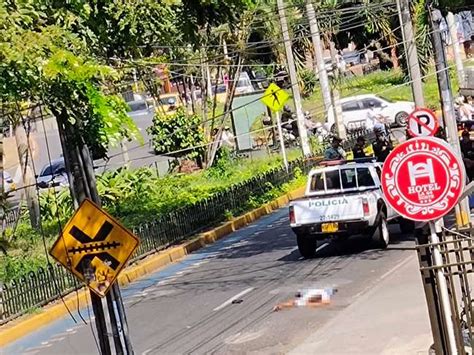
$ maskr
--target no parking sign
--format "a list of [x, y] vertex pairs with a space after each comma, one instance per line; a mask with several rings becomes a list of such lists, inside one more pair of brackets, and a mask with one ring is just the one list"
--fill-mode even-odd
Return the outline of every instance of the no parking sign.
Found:
[[413, 137], [426, 137], [435, 135], [439, 128], [439, 124], [436, 115], [433, 111], [426, 108], [418, 108], [410, 114], [408, 120], [408, 130], [409, 134]]

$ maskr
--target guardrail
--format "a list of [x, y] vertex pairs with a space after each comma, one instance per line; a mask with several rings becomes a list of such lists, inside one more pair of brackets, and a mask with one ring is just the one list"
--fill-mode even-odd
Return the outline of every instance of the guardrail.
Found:
[[[224, 220], [227, 212], [243, 210], [247, 205], [251, 197], [261, 196], [276, 186], [292, 181], [296, 168], [301, 169], [306, 174], [314, 165], [314, 161], [300, 159], [289, 163], [289, 174], [282, 168], [277, 168], [238, 184], [236, 184], [225, 190], [217, 193], [208, 199], [160, 216], [155, 220], [139, 227], [134, 230], [141, 240], [140, 246], [134, 255], [132, 260], [137, 260], [186, 238], [209, 226]], [[0, 325], [11, 320], [83, 286], [81, 282], [60, 265], [50, 265], [46, 268], [41, 268], [35, 272], [30, 272], [27, 276], [11, 282], [0, 287]]]

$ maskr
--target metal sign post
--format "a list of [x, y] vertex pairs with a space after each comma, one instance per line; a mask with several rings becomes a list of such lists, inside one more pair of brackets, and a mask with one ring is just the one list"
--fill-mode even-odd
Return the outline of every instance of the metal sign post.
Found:
[[279, 110], [274, 113], [276, 114], [276, 118], [279, 138], [280, 148], [283, 159], [284, 164], [287, 174], [289, 171], [288, 163], [287, 159], [285, 145], [282, 128], [281, 120]]
[[279, 111], [282, 109], [289, 98], [289, 94], [284, 90], [279, 87], [275, 84], [271, 83], [265, 91], [261, 99], [262, 102], [276, 114], [277, 126], [279, 136], [279, 140], [281, 152], [283, 159], [284, 164], [287, 174], [289, 171], [288, 164], [285, 147], [285, 144], [283, 135], [281, 119]]
[[434, 221], [429, 221], [430, 233], [430, 241], [433, 245], [432, 253], [433, 259], [433, 266], [437, 268], [435, 272], [436, 274], [436, 280], [439, 286], [439, 295], [444, 322], [448, 339], [447, 344], [449, 348], [450, 354], [457, 354], [456, 339], [454, 331], [453, 320], [446, 279], [442, 269], [443, 261], [439, 246], [440, 241], [436, 231], [436, 226]]

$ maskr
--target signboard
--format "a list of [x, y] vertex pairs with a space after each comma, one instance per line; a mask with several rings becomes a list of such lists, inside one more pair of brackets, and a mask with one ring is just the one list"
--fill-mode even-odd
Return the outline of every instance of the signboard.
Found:
[[114, 282], [122, 269], [139, 244], [138, 238], [125, 228], [121, 224], [87, 198], [80, 206], [65, 227], [62, 233], [51, 248], [50, 253], [54, 258], [87, 284], [90, 289], [101, 297], [105, 296], [109, 288]]
[[275, 84], [271, 83], [265, 91], [263, 96], [261, 99], [262, 102], [269, 107], [272, 111], [276, 112], [282, 109], [289, 98], [289, 94], [284, 90], [279, 87]]
[[464, 168], [462, 161], [456, 156], [449, 145], [440, 139], [429, 137], [421, 137], [409, 140], [396, 147], [389, 155], [383, 165], [381, 180], [383, 192], [387, 203], [398, 213], [405, 218], [417, 221], [427, 221], [439, 219], [445, 215], [456, 205], [465, 185]]
[[232, 109], [231, 113], [233, 128], [237, 145], [237, 149], [240, 151], [251, 150], [255, 147], [255, 142], [254, 137], [258, 132], [251, 133], [255, 128], [252, 129], [256, 121], [261, 120], [267, 113], [267, 107], [262, 103], [260, 99], [263, 95], [263, 91], [248, 94], [244, 94], [234, 97], [232, 104]]
[[438, 120], [435, 113], [429, 109], [423, 108], [418, 108], [413, 112], [409, 115], [408, 122], [408, 130], [409, 134], [413, 137], [421, 137], [434, 136], [439, 129], [439, 125]]

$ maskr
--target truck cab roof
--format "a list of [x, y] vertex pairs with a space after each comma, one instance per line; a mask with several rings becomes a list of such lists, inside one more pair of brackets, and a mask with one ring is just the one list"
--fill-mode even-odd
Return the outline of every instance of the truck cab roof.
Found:
[[307, 196], [313, 196], [333, 194], [361, 192], [368, 190], [380, 188], [380, 183], [379, 176], [381, 169], [380, 163], [373, 161], [328, 161], [311, 170], [308, 177], [309, 177], [306, 193]]

